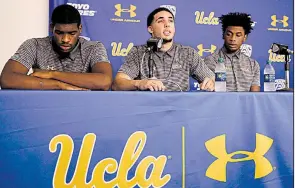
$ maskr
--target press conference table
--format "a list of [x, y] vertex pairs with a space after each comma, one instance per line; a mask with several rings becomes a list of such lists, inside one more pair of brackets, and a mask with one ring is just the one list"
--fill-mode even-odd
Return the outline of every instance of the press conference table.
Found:
[[284, 188], [293, 187], [293, 93], [253, 93], [167, 92], [111, 92], [77, 91], [14, 91], [0, 90], [0, 187], [11, 188], [43, 187], [104, 187], [165, 187], [172, 188], [181, 187], [222, 188], [237, 187], [241, 188], [258, 187]]

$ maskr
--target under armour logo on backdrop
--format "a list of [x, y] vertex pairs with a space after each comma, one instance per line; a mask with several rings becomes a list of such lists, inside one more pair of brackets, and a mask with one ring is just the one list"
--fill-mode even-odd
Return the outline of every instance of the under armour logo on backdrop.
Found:
[[209, 49], [205, 49], [203, 48], [203, 44], [199, 44], [197, 47], [199, 51], [198, 52], [199, 55], [202, 56], [203, 56], [203, 53], [206, 52], [213, 54], [217, 48], [215, 45], [211, 45], [211, 48]]
[[131, 18], [136, 16], [136, 11], [135, 13], [136, 7], [137, 6], [132, 5], [131, 4], [129, 9], [122, 9], [122, 4], [116, 4], [115, 7], [117, 11], [115, 13], [116, 16], [121, 17], [121, 14], [124, 12], [129, 12]]
[[288, 25], [288, 19], [289, 19], [286, 15], [285, 17], [284, 15], [282, 20], [277, 19], [277, 16], [276, 15], [272, 15], [271, 18], [273, 21], [271, 23], [272, 26], [276, 27], [277, 23], [282, 23], [283, 25], [283, 27], [288, 27], [289, 23]]

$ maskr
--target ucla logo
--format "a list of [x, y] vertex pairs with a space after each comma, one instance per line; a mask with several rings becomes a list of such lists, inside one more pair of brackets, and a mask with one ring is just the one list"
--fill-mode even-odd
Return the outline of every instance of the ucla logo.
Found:
[[53, 66], [48, 65], [46, 68], [46, 70], [53, 71], [58, 70]]
[[289, 21], [289, 17], [284, 15], [281, 20], [276, 16], [278, 15], [272, 15], [271, 17], [271, 21], [270, 25], [274, 27], [272, 28], [268, 28], [269, 31], [276, 31], [291, 32], [292, 30], [290, 28], [286, 28], [289, 26], [288, 19]]
[[130, 44], [126, 47], [128, 48], [122, 48], [122, 42], [116, 43], [117, 42], [113, 42], [111, 43], [112, 49], [112, 56], [127, 56], [127, 55], [131, 49], [134, 45], [133, 43], [128, 43]]
[[[254, 179], [256, 179], [264, 177], [271, 173], [273, 170], [272, 166], [269, 160], [263, 156], [269, 151], [273, 143], [273, 139], [258, 133], [256, 135], [256, 148], [254, 152], [244, 151], [238, 151], [228, 154], [226, 150], [226, 138], [225, 134], [216, 137], [207, 141], [205, 145], [210, 154], [217, 158], [207, 169], [206, 176], [217, 181], [226, 182], [226, 171], [227, 163], [232, 162], [232, 163], [253, 160], [255, 163], [255, 172]], [[237, 159], [232, 158], [233, 156], [239, 154], [243, 154], [248, 156], [248, 157]]]
[[[280, 62], [284, 63], [285, 61], [285, 55], [280, 55], [273, 53], [271, 49], [268, 50], [269, 56], [269, 61], [273, 62], [277, 62], [281, 63]], [[291, 61], [291, 57], [289, 54], [289, 62]]]
[[215, 45], [211, 45], [211, 48], [209, 49], [204, 49], [203, 44], [199, 44], [197, 47], [198, 50], [198, 54], [201, 56], [205, 55], [203, 53], [205, 52], [213, 54], [217, 48]]
[[[140, 187], [163, 187], [171, 180], [171, 175], [167, 174], [161, 177], [167, 161], [167, 157], [163, 155], [157, 157], [151, 156], [147, 156], [140, 161], [137, 161], [141, 154], [145, 146], [147, 139], [147, 137], [145, 133], [141, 131], [137, 131], [130, 136], [123, 151], [119, 162], [113, 158], [106, 158], [97, 163], [93, 170], [91, 180], [86, 183], [86, 178], [96, 139], [96, 134], [90, 133], [84, 136], [80, 150], [74, 174], [70, 182], [66, 184], [66, 179], [74, 148], [74, 143], [71, 137], [63, 134], [55, 136], [50, 142], [49, 147], [50, 152], [55, 153], [57, 150], [57, 146], [60, 145], [60, 152], [56, 166], [53, 179], [53, 187], [59, 188], [60, 187], [66, 188], [81, 187], [86, 187], [97, 188], [101, 187], [105, 188], [122, 187], [133, 187], [137, 185]], [[136, 168], [134, 178], [127, 180], [128, 172], [136, 164], [138, 164]], [[106, 173], [111, 174], [116, 173], [116, 176], [111, 180], [105, 181], [104, 177]], [[146, 176], [147, 170], [152, 166], [151, 172], [149, 177]]]
[[201, 11], [196, 11], [195, 14], [196, 15], [195, 22], [197, 24], [213, 25], [217, 25], [219, 24], [218, 17], [214, 17], [214, 12], [210, 12], [209, 16], [207, 17], [204, 16], [204, 11], [200, 12]]
[[[116, 10], [114, 13], [115, 16], [120, 17], [118, 18], [112, 18], [111, 21], [124, 22], [140, 22], [140, 20], [133, 19], [129, 19], [132, 18], [136, 17], [136, 11], [137, 7], [134, 5], [130, 4], [129, 9], [127, 8], [122, 8], [122, 4], [117, 4], [114, 6]], [[122, 17], [124, 13], [128, 13], [129, 18], [127, 19], [128, 18], [120, 18]]]

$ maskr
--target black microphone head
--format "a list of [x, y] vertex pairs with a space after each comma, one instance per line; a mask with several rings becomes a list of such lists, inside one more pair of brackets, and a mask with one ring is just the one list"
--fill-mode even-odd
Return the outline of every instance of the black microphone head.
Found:
[[163, 39], [161, 38], [151, 37], [149, 40], [148, 38], [147, 45], [150, 50], [157, 51], [160, 49], [161, 49], [163, 43]]
[[272, 52], [274, 53], [278, 53], [279, 52], [279, 48], [278, 44], [274, 43], [273, 43], [271, 47]]
[[271, 47], [272, 52], [277, 54], [282, 55], [289, 54], [288, 50], [288, 46], [286, 45], [281, 44], [273, 43]]

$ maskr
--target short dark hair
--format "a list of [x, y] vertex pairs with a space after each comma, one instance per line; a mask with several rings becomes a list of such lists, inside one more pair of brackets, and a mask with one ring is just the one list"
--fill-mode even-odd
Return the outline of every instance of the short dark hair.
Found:
[[247, 35], [252, 32], [250, 31], [254, 29], [252, 27], [253, 21], [251, 20], [251, 16], [250, 14], [235, 12], [231, 13], [229, 13], [220, 17], [219, 16], [219, 20], [222, 25], [222, 29], [223, 33], [226, 31], [227, 27], [232, 26], [239, 26], [243, 27], [244, 30], [246, 35]]
[[53, 10], [51, 18], [51, 22], [53, 25], [58, 24], [68, 24], [77, 23], [78, 27], [81, 23], [81, 17], [79, 11], [74, 7], [70, 5], [64, 4], [59, 6], [58, 6]]
[[147, 26], [148, 28], [151, 24], [154, 18], [155, 17], [153, 16], [159, 12], [164, 11], [166, 11], [172, 14], [174, 20], [174, 16], [172, 12], [168, 9], [163, 7], [160, 7], [154, 10], [148, 15], [147, 20]]

